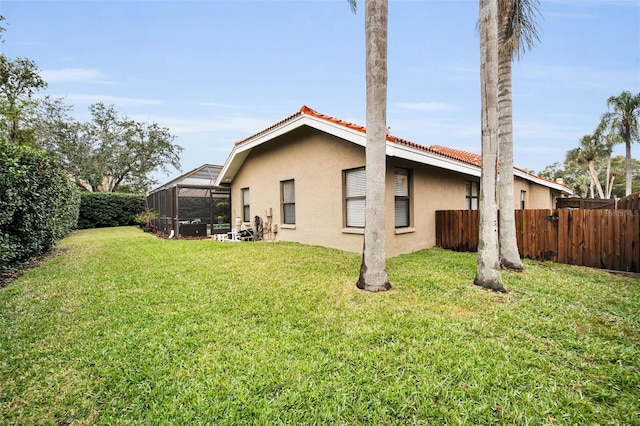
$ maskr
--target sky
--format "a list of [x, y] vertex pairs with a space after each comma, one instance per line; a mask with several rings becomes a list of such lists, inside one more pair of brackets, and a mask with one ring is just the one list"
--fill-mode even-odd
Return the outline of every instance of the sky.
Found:
[[[2, 52], [10, 58], [25, 57], [35, 61], [49, 87], [39, 94], [65, 98], [77, 120], [90, 121], [88, 106], [99, 101], [112, 106], [121, 114], [139, 121], [154, 122], [169, 129], [183, 149], [180, 171], [172, 169], [169, 174], [154, 173], [155, 178], [164, 183], [205, 163], [223, 165], [235, 143], [297, 112], [302, 105], [343, 120], [365, 125], [365, 77], [364, 0], [358, 0], [358, 13], [353, 15], [346, 0], [128, 0], [58, 1], [0, 0], [0, 14], [6, 18]], [[548, 165], [563, 161], [567, 150], [576, 147], [581, 136], [592, 133], [607, 108], [606, 99], [623, 91], [640, 92], [640, 0], [541, 0], [539, 8], [540, 41], [513, 66], [514, 164], [538, 172]], [[480, 103], [478, 13], [478, 0], [389, 0], [387, 124], [392, 135], [423, 145], [441, 145], [480, 154]], [[633, 158], [640, 158], [640, 142], [632, 145]], [[621, 145], [615, 153], [625, 153]]]

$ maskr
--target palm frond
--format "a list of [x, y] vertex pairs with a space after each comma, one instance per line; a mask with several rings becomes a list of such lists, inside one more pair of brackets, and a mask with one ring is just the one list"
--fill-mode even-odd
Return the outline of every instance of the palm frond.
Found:
[[500, 48], [500, 53], [508, 55], [513, 59], [520, 59], [520, 56], [533, 47], [535, 43], [540, 41], [537, 19], [542, 16], [539, 11], [539, 0], [499, 0], [499, 6], [500, 22], [504, 27], [499, 30], [504, 32], [503, 42]]
[[347, 2], [348, 2], [352, 12], [355, 14], [357, 13], [357, 0], [347, 0]]

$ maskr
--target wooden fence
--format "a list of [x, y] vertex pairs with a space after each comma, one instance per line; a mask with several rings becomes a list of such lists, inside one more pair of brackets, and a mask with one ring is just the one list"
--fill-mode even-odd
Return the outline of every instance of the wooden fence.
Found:
[[[555, 213], [551, 210], [515, 210], [517, 239], [521, 257], [543, 260], [552, 260], [562, 263], [588, 266], [598, 268], [634, 272], [640, 272], [640, 210], [567, 210], [559, 209]], [[479, 211], [463, 210], [436, 212], [436, 245], [448, 249], [459, 251], [477, 251], [479, 222]]]
[[633, 210], [640, 211], [640, 192], [638, 192], [622, 198], [617, 201], [617, 208], [620, 209]]
[[556, 201], [556, 208], [561, 209], [569, 208], [570, 209], [615, 209], [640, 210], [640, 193], [635, 193], [619, 199], [606, 199], [584, 198], [571, 197], [569, 198], [558, 198]]

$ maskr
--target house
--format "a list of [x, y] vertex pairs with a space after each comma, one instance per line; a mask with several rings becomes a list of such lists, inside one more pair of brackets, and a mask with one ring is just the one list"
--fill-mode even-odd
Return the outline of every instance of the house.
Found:
[[[230, 185], [231, 199], [231, 215], [237, 225], [251, 226], [256, 215], [264, 222], [265, 240], [278, 240], [330, 247], [355, 252], [362, 252], [364, 228], [364, 204], [365, 128], [322, 114], [304, 106], [298, 112], [262, 131], [236, 143], [215, 182], [216, 186]], [[480, 156], [441, 146], [423, 146], [388, 134], [386, 145], [387, 160], [386, 195], [386, 255], [393, 256], [435, 246], [435, 210], [476, 209], [478, 205], [480, 174]], [[553, 208], [555, 198], [571, 191], [564, 185], [534, 176], [515, 168], [515, 208]]]

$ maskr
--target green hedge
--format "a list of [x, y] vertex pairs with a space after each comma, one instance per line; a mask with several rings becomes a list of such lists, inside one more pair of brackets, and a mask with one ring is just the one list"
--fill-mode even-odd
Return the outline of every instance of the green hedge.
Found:
[[145, 195], [103, 192], [90, 193], [88, 192], [82, 192], [81, 197], [80, 211], [77, 227], [80, 229], [131, 225], [135, 223], [134, 217], [143, 210], [145, 203]]
[[42, 150], [0, 140], [0, 207], [0, 271], [6, 272], [18, 268], [32, 257], [46, 252], [60, 239], [67, 235], [76, 226], [79, 209], [79, 195], [56, 158]]

